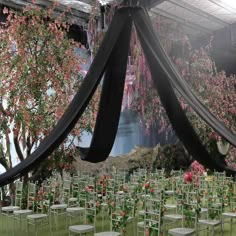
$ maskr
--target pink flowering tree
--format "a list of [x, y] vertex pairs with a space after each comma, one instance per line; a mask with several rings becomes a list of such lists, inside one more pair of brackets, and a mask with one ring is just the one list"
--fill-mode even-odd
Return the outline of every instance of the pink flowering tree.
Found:
[[[235, 86], [236, 80], [235, 75], [227, 76], [224, 71], [218, 72], [214, 62], [210, 57], [206, 50], [200, 49], [201, 50], [191, 51], [188, 60], [181, 59], [177, 59], [176, 62], [183, 76], [187, 81], [193, 91], [206, 107], [223, 123], [236, 134], [236, 101]], [[206, 145], [212, 154], [219, 151], [217, 147], [217, 142], [223, 139], [213, 130], [182, 100], [181, 101], [182, 106], [185, 110], [196, 131], [199, 135], [201, 139]], [[232, 162], [236, 157], [234, 148], [230, 147], [229, 155], [228, 156]]]
[[[208, 52], [209, 45], [205, 48], [197, 50], [192, 50], [190, 42], [183, 33], [180, 39], [182, 49], [180, 54], [171, 59], [173, 59], [182, 76], [187, 82], [194, 93], [211, 112], [232, 131], [236, 134], [236, 97], [235, 88], [236, 80], [235, 75], [227, 76], [224, 71], [218, 72], [214, 62]], [[134, 33], [132, 37], [131, 48], [132, 62], [135, 67], [135, 73], [136, 79], [133, 84], [131, 91], [132, 95], [128, 96], [133, 98], [130, 108], [137, 112], [140, 118], [140, 122], [146, 128], [147, 134], [152, 127], [158, 127], [159, 133], [163, 133], [167, 136], [173, 132], [172, 128], [166, 115], [152, 81], [149, 69], [136, 34]], [[177, 94], [181, 104], [187, 115], [204, 144], [207, 146], [209, 152], [213, 155], [218, 152], [217, 143], [222, 138], [208, 126], [188, 105], [181, 97]], [[168, 39], [168, 34], [163, 30], [165, 23], [158, 18], [154, 25], [160, 36], [163, 41], [163, 45], [169, 53], [172, 46]], [[234, 148], [230, 146], [227, 157], [232, 161], [236, 158]]]
[[[158, 15], [153, 21], [154, 29], [159, 32], [159, 37], [165, 49], [169, 55], [173, 47], [173, 38], [179, 42], [180, 49], [179, 54], [172, 58], [179, 70], [182, 76], [188, 83], [192, 90], [196, 95], [209, 110], [232, 131], [236, 133], [236, 97], [235, 88], [236, 80], [235, 75], [227, 76], [224, 71], [218, 72], [214, 62], [208, 53], [211, 42], [204, 48], [197, 50], [192, 50], [191, 44], [188, 38], [178, 24]], [[127, 75], [124, 94], [123, 109], [133, 109], [139, 116], [141, 125], [146, 128], [146, 133], [149, 133], [152, 128], [157, 127], [159, 134], [164, 134], [167, 139], [169, 135], [172, 136], [174, 132], [163, 107], [152, 81], [151, 74], [135, 30], [133, 30], [131, 38], [130, 51], [130, 56], [128, 64]], [[218, 154], [217, 143], [221, 138], [195, 113], [181, 97], [177, 94], [181, 104], [199, 136], [212, 155]], [[96, 50], [104, 34], [100, 34], [95, 27], [94, 21], [91, 19], [90, 29], [92, 45]], [[236, 151], [232, 146], [226, 154], [231, 163], [236, 157]], [[111, 14], [108, 11], [107, 15]]]
[[[3, 12], [7, 15], [7, 21], [1, 25], [0, 32], [0, 103], [0, 164], [7, 170], [13, 167], [13, 163], [14, 159], [22, 161], [29, 156], [52, 129], [63, 113], [81, 84], [82, 80], [80, 73], [80, 66], [83, 62], [83, 58], [79, 57], [75, 52], [75, 47], [81, 47], [83, 46], [68, 38], [67, 35], [70, 25], [65, 22], [65, 12], [60, 15], [56, 18], [53, 17], [53, 12], [56, 4], [54, 4], [48, 9], [41, 9], [34, 4], [31, 6], [27, 7], [20, 13], [4, 8]], [[72, 132], [69, 138], [42, 165], [34, 171], [35, 176], [40, 177], [42, 171], [47, 174], [45, 170], [58, 169], [72, 169], [75, 152], [74, 140], [78, 138], [83, 130], [92, 131], [95, 120], [99, 91], [97, 91], [84, 115]]]

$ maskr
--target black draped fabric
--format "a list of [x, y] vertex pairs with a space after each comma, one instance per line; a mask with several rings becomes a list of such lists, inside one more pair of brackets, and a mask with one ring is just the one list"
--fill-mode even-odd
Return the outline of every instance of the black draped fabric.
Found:
[[[149, 55], [148, 61], [149, 65], [154, 64], [152, 68], [152, 75], [163, 104], [166, 110], [170, 120], [178, 136], [193, 157], [206, 166], [211, 169], [222, 170], [227, 170], [228, 174], [233, 174], [232, 170], [227, 167], [224, 159], [212, 159], [200, 141], [198, 137], [181, 108], [171, 86], [170, 81], [172, 82], [191, 105], [199, 106], [198, 107], [197, 111], [202, 109], [205, 113], [207, 117], [213, 117], [219, 127], [223, 127], [224, 131], [231, 137], [233, 134], [228, 130], [210, 113], [206, 109], [197, 99], [190, 90], [185, 93], [185, 86], [180, 86], [176, 78], [177, 76], [182, 84], [182, 79], [172, 64], [157, 38], [156, 37], [148, 16], [142, 8], [133, 8], [132, 10], [134, 22], [138, 32], [138, 35], [142, 43], [142, 46], [145, 51], [147, 58]], [[102, 104], [99, 111], [95, 130], [90, 148], [85, 148], [81, 149], [82, 159], [92, 162], [96, 162], [99, 160], [104, 160], [108, 156], [115, 138], [114, 131], [116, 132], [118, 123], [113, 124], [112, 119], [118, 120], [110, 109], [112, 106], [112, 111], [117, 111], [120, 109], [121, 103], [118, 104], [115, 98], [110, 97], [107, 91], [107, 95], [102, 98], [106, 97], [114, 101], [109, 105], [111, 106], [106, 105], [106, 112], [103, 113], [105, 106]], [[211, 120], [207, 119], [205, 115], [204, 117], [211, 126]], [[161, 96], [161, 91], [165, 91], [165, 97]], [[170, 72], [165, 68], [167, 67], [170, 71]], [[158, 81], [157, 77], [161, 77]], [[160, 53], [161, 60], [159, 57]], [[105, 90], [105, 85], [103, 89]]]
[[187, 102], [202, 119], [218, 133], [234, 146], [236, 147], [236, 135], [231, 131], [212, 114], [201, 102], [194, 94], [191, 90], [187, 83], [181, 76], [176, 67], [169, 57], [162, 45], [159, 39], [155, 34], [150, 18], [147, 13], [144, 9], [140, 10], [136, 14], [135, 22], [136, 28], [140, 28], [140, 34], [142, 34], [146, 43], [149, 45], [150, 49], [154, 55], [156, 62], [165, 72], [168, 78], [173, 84], [174, 86]]
[[121, 9], [115, 13], [115, 14], [106, 35], [88, 72], [79, 90], [76, 94], [72, 101], [61, 118], [58, 123], [52, 131], [43, 141], [40, 145], [28, 158], [17, 165], [13, 168], [6, 172], [0, 175], [0, 186], [3, 186], [9, 183], [22, 176], [37, 166], [41, 162], [44, 160], [61, 144], [68, 134], [73, 128], [85, 109], [96, 89], [101, 79], [111, 53], [113, 49], [124, 26], [128, 17], [127, 9]]
[[126, 73], [128, 54], [129, 50], [130, 40], [132, 25], [132, 19], [130, 16], [127, 20], [122, 32], [121, 33], [117, 43], [113, 50], [108, 62], [103, 83], [102, 91], [99, 106], [98, 114], [96, 119], [96, 123], [92, 140], [90, 148], [84, 148], [80, 147], [80, 153], [81, 159], [94, 163], [103, 161], [107, 158], [110, 153], [113, 146], [117, 131], [119, 122], [121, 108], [124, 88]]
[[146, 25], [148, 24], [146, 15], [143, 9], [139, 8], [134, 10], [133, 16], [139, 39], [149, 66], [156, 88], [160, 97], [161, 102], [165, 109], [169, 119], [177, 135], [184, 145], [190, 154], [197, 160], [206, 167], [220, 171], [226, 171], [228, 175], [234, 175], [235, 171], [227, 167], [223, 159], [213, 159], [208, 153], [205, 148], [202, 144], [190, 123], [189, 122], [184, 111], [183, 111], [175, 94], [168, 76], [166, 72], [165, 67], [161, 66], [158, 56], [152, 47], [155, 42], [155, 36], [150, 30], [149, 32], [150, 25]]
[[[180, 76], [175, 67], [162, 47], [152, 28], [150, 20], [144, 9], [137, 7], [126, 7], [117, 10], [102, 44], [79, 90], [54, 129], [43, 141], [37, 149], [25, 160], [12, 169], [1, 175], [0, 176], [0, 186], [6, 185], [33, 169], [53, 152], [63, 141], [74, 126], [84, 111], [95, 91], [101, 79], [105, 69], [107, 69], [102, 92], [100, 106], [93, 139], [90, 149], [84, 149], [84, 159], [94, 163], [107, 157], [112, 146], [117, 129], [118, 116], [119, 116], [124, 83], [124, 72], [126, 67], [129, 36], [129, 28], [131, 24], [130, 16], [134, 20], [143, 49], [148, 61], [155, 85], [171, 122], [177, 134], [182, 141], [189, 152], [196, 159], [207, 167], [213, 169], [226, 171], [228, 175], [234, 175], [235, 172], [226, 166], [223, 160], [212, 159], [202, 145], [181, 108], [172, 87], [172, 83], [178, 91], [201, 117], [232, 144], [236, 147], [236, 140], [235, 135], [216, 119], [193, 94], [185, 82]], [[128, 42], [124, 42], [126, 38]], [[121, 67], [119, 68], [119, 62]]]

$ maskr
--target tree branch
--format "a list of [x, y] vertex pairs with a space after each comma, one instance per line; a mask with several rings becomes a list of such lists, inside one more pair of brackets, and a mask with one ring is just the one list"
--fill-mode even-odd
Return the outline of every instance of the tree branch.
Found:
[[17, 137], [14, 137], [14, 141], [15, 149], [19, 159], [21, 160], [19, 161], [23, 161], [24, 159], [24, 157], [20, 147], [19, 142]]
[[3, 115], [6, 116], [7, 116], [7, 114], [2, 104], [2, 102], [1, 100], [0, 107], [0, 113], [1, 111]]
[[30, 155], [32, 148], [34, 144], [34, 142], [31, 143], [30, 140], [30, 135], [28, 135], [26, 140], [27, 152], [27, 157]]
[[33, 173], [31, 177], [29, 177], [28, 181], [33, 182], [35, 182], [39, 180], [39, 178], [43, 177], [44, 178], [48, 177], [46, 175], [48, 174], [44, 175], [44, 173], [48, 173], [43, 170], [45, 169], [47, 165], [44, 163], [40, 165], [38, 169], [37, 167], [37, 170]]
[[[9, 157], [9, 168], [12, 168], [12, 163], [10, 149], [10, 141], [8, 133], [5, 133], [6, 142], [7, 154]], [[6, 158], [6, 155], [5, 156]]]
[[0, 145], [0, 164], [7, 170], [5, 171], [9, 170], [9, 167], [6, 159], [5, 156], [2, 145]]

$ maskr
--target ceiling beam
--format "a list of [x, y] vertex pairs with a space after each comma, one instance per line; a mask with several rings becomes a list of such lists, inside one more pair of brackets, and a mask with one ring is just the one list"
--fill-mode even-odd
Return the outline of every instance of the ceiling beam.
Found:
[[[77, 21], [82, 23], [83, 24], [88, 21], [89, 18], [89, 14], [85, 12], [72, 8], [70, 12], [66, 13], [66, 17], [71, 20], [77, 19]], [[29, 5], [32, 5], [31, 0], [1, 0], [1, 4], [17, 10], [21, 10], [25, 7]], [[54, 11], [55, 16], [59, 16], [58, 15], [66, 10], [67, 6], [64, 6], [60, 4], [60, 5], [57, 6]], [[45, 7], [49, 7], [52, 3], [52, 2], [44, 0], [38, 0], [37, 3], [38, 6], [45, 8]]]
[[156, 6], [166, 0], [124, 0], [123, 3], [123, 4], [130, 5], [135, 5], [142, 6], [148, 9], [152, 9], [151, 8]]
[[195, 30], [197, 30], [206, 34], [209, 34], [213, 31], [209, 29], [194, 23], [187, 20], [178, 16], [171, 14], [168, 12], [164, 10], [157, 8], [152, 8], [151, 11], [152, 12], [160, 15], [177, 22]]
[[162, 3], [163, 2], [165, 1], [163, 0], [141, 0], [140, 3], [140, 5], [146, 7], [144, 8], [150, 9]]
[[235, 14], [236, 13], [236, 9], [231, 6], [230, 6], [226, 3], [222, 1], [216, 0], [208, 0], [208, 1], [213, 3], [218, 6], [230, 12], [231, 13]]
[[178, 1], [172, 0], [166, 0], [171, 3], [187, 10], [191, 12], [207, 19], [213, 21], [213, 22], [225, 27], [228, 27], [229, 25], [228, 23], [218, 18], [213, 15], [211, 15], [206, 12], [205, 12], [198, 8], [194, 7], [194, 6], [182, 1], [183, 0], [176, 0]]
[[94, 1], [92, 0], [80, 0], [78, 1], [83, 2], [90, 5], [94, 5]]

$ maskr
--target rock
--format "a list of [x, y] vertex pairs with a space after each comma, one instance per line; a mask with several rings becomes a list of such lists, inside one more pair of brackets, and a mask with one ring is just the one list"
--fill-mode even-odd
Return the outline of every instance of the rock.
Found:
[[159, 150], [160, 146], [158, 144], [156, 147], [152, 148], [144, 147], [140, 146], [136, 146], [128, 153], [120, 156], [114, 157], [108, 157], [106, 161], [100, 163], [96, 163], [96, 164], [83, 161], [78, 158], [78, 159], [75, 164], [76, 166], [76, 170], [80, 172], [91, 172], [95, 174], [103, 172], [104, 174], [109, 172], [114, 167], [118, 170], [125, 170], [129, 172], [131, 172], [136, 169], [139, 168], [148, 168], [148, 169], [152, 168], [153, 162], [154, 162]]
[[124, 170], [130, 173], [139, 168], [145, 168], [149, 170], [165, 168], [168, 174], [172, 169], [184, 169], [188, 168], [192, 161], [181, 144], [177, 144], [175, 145], [164, 145], [162, 146], [158, 145], [153, 148], [146, 147], [140, 146], [135, 146], [130, 152], [120, 156], [114, 157], [108, 157], [106, 161], [102, 162], [96, 164], [83, 161], [78, 158], [76, 164], [76, 170], [80, 172], [84, 172], [91, 173], [94, 175], [101, 174], [106, 174], [111, 172], [113, 168], [120, 170]]

